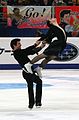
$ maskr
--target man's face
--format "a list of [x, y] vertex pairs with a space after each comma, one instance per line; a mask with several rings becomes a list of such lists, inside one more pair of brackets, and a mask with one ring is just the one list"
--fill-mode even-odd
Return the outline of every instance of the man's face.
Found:
[[63, 18], [62, 19], [63, 21], [69, 24], [70, 22], [70, 14], [65, 14]]
[[18, 15], [20, 12], [20, 11], [21, 10], [17, 9], [13, 12]]
[[21, 49], [21, 45], [20, 40], [19, 42], [18, 40], [16, 45], [14, 45], [14, 50]]

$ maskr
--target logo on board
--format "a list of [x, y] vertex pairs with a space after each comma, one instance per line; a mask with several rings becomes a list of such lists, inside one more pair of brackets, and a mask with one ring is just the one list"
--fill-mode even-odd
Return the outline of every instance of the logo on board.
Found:
[[53, 60], [60, 61], [69, 61], [74, 59], [78, 56], [79, 48], [73, 44], [69, 43], [67, 43], [66, 48], [61, 52], [63, 53], [59, 53], [58, 57]]

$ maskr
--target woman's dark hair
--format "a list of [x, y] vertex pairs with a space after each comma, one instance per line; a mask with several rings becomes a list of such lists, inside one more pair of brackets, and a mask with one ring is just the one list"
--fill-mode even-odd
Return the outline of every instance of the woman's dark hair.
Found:
[[21, 40], [17, 38], [12, 40], [11, 39], [10, 46], [13, 50], [14, 49], [14, 45], [16, 45], [18, 41], [19, 41]]

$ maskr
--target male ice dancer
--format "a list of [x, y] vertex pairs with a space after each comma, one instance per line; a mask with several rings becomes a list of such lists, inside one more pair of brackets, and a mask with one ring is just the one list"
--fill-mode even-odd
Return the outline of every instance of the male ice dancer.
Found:
[[[47, 21], [47, 26], [48, 24], [49, 29], [46, 35], [45, 35], [39, 39], [39, 41], [43, 41], [44, 45], [45, 43], [45, 42], [49, 44], [49, 46], [45, 49], [43, 53], [35, 57], [31, 60], [32, 65], [33, 64], [40, 60], [41, 59], [45, 58], [42, 62], [38, 68], [36, 68], [40, 77], [41, 77], [41, 74], [39, 70], [41, 69], [39, 68], [43, 68], [50, 60], [52, 60], [58, 56], [58, 54], [62, 52], [66, 46], [66, 42], [67, 38], [64, 30], [58, 25], [57, 20], [58, 19], [54, 18], [52, 19]], [[52, 42], [52, 39], [56, 37], [57, 39]]]
[[[24, 49], [21, 49], [21, 44], [20, 39], [13, 39], [12, 41], [11, 39], [10, 45], [12, 49], [14, 58], [16, 59], [21, 66], [23, 70], [22, 74], [24, 79], [27, 81], [28, 87], [29, 104], [28, 108], [29, 107], [31, 110], [33, 107], [35, 102], [36, 106], [41, 106], [42, 89], [42, 81], [37, 74], [35, 74], [33, 70], [32, 70], [30, 65], [30, 69], [28, 69], [30, 70], [26, 69], [26, 65], [27, 67], [30, 61], [30, 58], [29, 60], [28, 55], [32, 55], [36, 53], [42, 49], [43, 45], [42, 45], [39, 47], [37, 47], [40, 42], [41, 41], [36, 41], [36, 42], [35, 44]], [[36, 91], [35, 100], [34, 98], [33, 83], [35, 82], [36, 84]], [[31, 72], [27, 72], [29, 71], [30, 71]]]

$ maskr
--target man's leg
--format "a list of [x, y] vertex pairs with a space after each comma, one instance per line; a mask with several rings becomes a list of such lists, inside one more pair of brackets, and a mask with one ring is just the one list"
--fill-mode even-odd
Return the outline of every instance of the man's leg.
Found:
[[42, 95], [42, 80], [36, 75], [34, 75], [33, 77], [35, 84], [36, 82], [36, 87], [35, 100], [35, 104], [38, 108], [39, 107], [43, 104], [41, 103]]
[[28, 86], [28, 93], [29, 105], [28, 107], [31, 109], [33, 108], [34, 104], [34, 96], [33, 83], [33, 74], [27, 73], [24, 71], [22, 73], [23, 77], [26, 81]]
[[41, 104], [42, 92], [42, 80], [38, 79], [36, 86], [36, 106], [41, 106], [43, 104]]
[[[31, 110], [33, 108], [34, 104], [34, 95], [33, 86], [33, 82], [30, 80], [29, 79], [28, 86], [28, 92], [29, 102], [29, 106], [28, 106]], [[31, 79], [31, 78], [30, 77], [30, 79]]]

